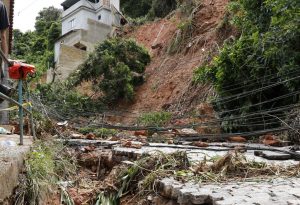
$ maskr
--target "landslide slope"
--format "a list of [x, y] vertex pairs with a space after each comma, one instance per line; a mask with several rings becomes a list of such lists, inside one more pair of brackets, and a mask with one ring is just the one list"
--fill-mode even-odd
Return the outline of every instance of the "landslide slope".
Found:
[[[176, 112], [183, 112], [190, 111], [199, 104], [206, 101], [208, 97], [212, 96], [214, 92], [211, 86], [203, 85], [193, 85], [192, 80], [195, 68], [210, 60], [218, 51], [225, 39], [228, 39], [234, 31], [231, 27], [226, 24], [226, 6], [229, 0], [203, 0], [193, 11], [190, 15], [189, 21], [181, 12], [177, 11], [163, 19], [147, 23], [137, 28], [131, 29], [127, 29], [126, 37], [133, 38], [139, 43], [143, 45], [150, 51], [152, 58], [150, 65], [146, 69], [146, 82], [141, 86], [137, 88], [134, 102], [130, 104], [122, 103], [121, 108], [139, 113], [151, 111], [166, 110]], [[185, 37], [184, 40], [174, 46], [174, 42], [180, 38], [184, 33]], [[184, 31], [182, 28], [188, 23], [190, 23], [190, 27]], [[173, 43], [172, 54], [170, 54], [170, 47]]]

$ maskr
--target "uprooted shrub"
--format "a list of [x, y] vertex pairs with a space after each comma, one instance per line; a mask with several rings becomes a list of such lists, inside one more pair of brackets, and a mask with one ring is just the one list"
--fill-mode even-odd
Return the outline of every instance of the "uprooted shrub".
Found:
[[76, 74], [75, 86], [84, 81], [92, 80], [95, 86], [94, 89], [99, 89], [103, 94], [103, 99], [109, 103], [114, 102], [120, 99], [132, 100], [134, 95], [134, 87], [141, 84], [144, 81], [142, 76], [145, 70], [146, 65], [150, 62], [150, 56], [145, 49], [132, 40], [117, 38], [109, 39], [98, 45], [95, 49], [95, 51], [90, 54], [88, 58], [79, 68]]
[[299, 77], [300, 61], [300, 51], [299, 38], [300, 34], [299, 23], [299, 12], [300, 5], [298, 1], [290, 0], [237, 0], [230, 3], [229, 10], [232, 16], [230, 20], [238, 29], [242, 35], [236, 40], [225, 43], [219, 55], [214, 58], [211, 63], [198, 68], [195, 73], [195, 82], [209, 82], [214, 85], [218, 93], [218, 98], [213, 101], [214, 107], [223, 121], [223, 127], [226, 132], [242, 131], [251, 131], [279, 127], [281, 122], [278, 118], [284, 119], [284, 112], [294, 107], [299, 100], [299, 95], [300, 81]]
[[70, 117], [75, 117], [80, 115], [83, 116], [88, 115], [95, 112], [100, 110], [104, 106], [102, 102], [98, 100], [94, 100], [87, 96], [81, 94], [71, 87], [73, 86], [67, 81], [65, 82], [56, 82], [52, 84], [39, 84], [33, 94], [32, 99], [34, 105], [41, 113], [45, 114], [54, 119], [61, 120], [63, 119], [62, 116], [65, 118]]

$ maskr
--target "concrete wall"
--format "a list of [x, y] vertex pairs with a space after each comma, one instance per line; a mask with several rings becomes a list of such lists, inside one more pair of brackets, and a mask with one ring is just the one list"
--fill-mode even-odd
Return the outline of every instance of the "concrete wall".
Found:
[[[55, 80], [63, 80], [67, 79], [68, 76], [77, 69], [80, 64], [86, 59], [87, 53], [86, 51], [83, 51], [74, 47], [63, 45], [61, 45], [60, 50], [59, 63], [58, 61], [57, 67], [55, 72], [56, 74]], [[48, 77], [47, 81], [49, 79]]]
[[[93, 44], [93, 47], [100, 42], [104, 41], [105, 40], [109, 37], [110, 34], [112, 29], [111, 26], [109, 26], [100, 22], [92, 20], [93, 19], [88, 19], [88, 23], [87, 21], [88, 26], [88, 30], [84, 32], [83, 33], [83, 40], [87, 42], [89, 42]], [[93, 48], [90, 49], [93, 50]], [[88, 48], [89, 50], [89, 47]]]

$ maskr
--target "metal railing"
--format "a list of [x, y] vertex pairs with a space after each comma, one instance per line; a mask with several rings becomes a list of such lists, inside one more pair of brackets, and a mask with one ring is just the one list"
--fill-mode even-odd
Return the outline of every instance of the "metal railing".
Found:
[[[18, 102], [15, 100], [0, 92], [0, 98], [6, 100], [15, 106], [18, 106], [19, 108], [19, 117], [20, 137], [20, 145], [24, 145], [24, 111], [29, 114], [30, 119], [31, 129], [32, 134], [34, 141], [36, 138], [36, 134], [35, 130], [33, 117], [32, 110], [32, 105], [30, 104], [28, 109], [24, 106], [23, 105], [23, 81], [24, 80], [20, 79], [18, 81]], [[8, 66], [11, 66], [12, 65], [12, 61], [9, 60], [5, 55], [1, 49], [0, 50], [0, 57], [6, 62]], [[30, 96], [28, 91], [27, 94], [27, 101], [30, 102]]]
[[[7, 96], [0, 92], [0, 98], [6, 100], [12, 104], [19, 107], [19, 114], [20, 140], [20, 145], [24, 145], [24, 111], [28, 114], [29, 114], [31, 129], [31, 133], [35, 141], [36, 137], [34, 122], [33, 118], [32, 109], [31, 105], [29, 105], [29, 108], [23, 107], [23, 99], [22, 84], [22, 80], [19, 80], [18, 85], [18, 90], [19, 102]], [[29, 102], [29, 98], [28, 96], [28, 100]], [[28, 95], [29, 97], [29, 94]]]

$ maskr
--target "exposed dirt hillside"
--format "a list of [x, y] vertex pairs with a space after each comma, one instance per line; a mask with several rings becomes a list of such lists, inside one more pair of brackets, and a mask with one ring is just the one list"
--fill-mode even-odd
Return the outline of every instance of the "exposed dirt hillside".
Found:
[[172, 55], [168, 54], [168, 47], [179, 31], [178, 26], [183, 19], [179, 11], [173, 15], [163, 19], [143, 25], [129, 32], [126, 36], [135, 38], [137, 42], [145, 46], [150, 52], [152, 56], [152, 62], [146, 69], [146, 82], [141, 86], [137, 88], [136, 93], [135, 102], [130, 105], [124, 105], [121, 107], [131, 111], [142, 112], [161, 110], [168, 110], [185, 112], [196, 106], [207, 99], [207, 97], [213, 95], [212, 89], [208, 86], [192, 86], [192, 79], [194, 69], [208, 60], [217, 52], [219, 47], [221, 47], [222, 41], [230, 36], [231, 31], [227, 29], [222, 30], [221, 26], [226, 12], [226, 6], [229, 0], [204, 0], [201, 5], [194, 9], [193, 27], [188, 40], [181, 46], [181, 50]]

